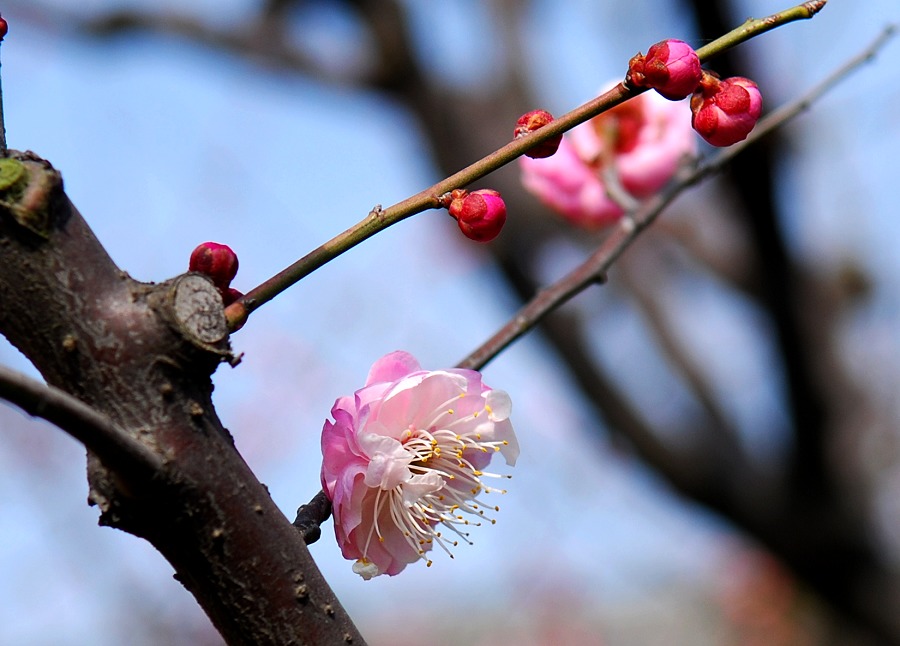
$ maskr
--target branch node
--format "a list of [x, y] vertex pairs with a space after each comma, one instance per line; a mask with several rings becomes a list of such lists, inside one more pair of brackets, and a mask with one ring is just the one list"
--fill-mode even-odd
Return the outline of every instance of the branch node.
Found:
[[299, 507], [297, 511], [297, 516], [295, 520], [292, 524], [300, 532], [301, 536], [306, 544], [312, 544], [320, 538], [321, 534], [321, 529], [320, 525], [331, 515], [332, 507], [331, 502], [323, 491], [319, 491], [310, 502]]

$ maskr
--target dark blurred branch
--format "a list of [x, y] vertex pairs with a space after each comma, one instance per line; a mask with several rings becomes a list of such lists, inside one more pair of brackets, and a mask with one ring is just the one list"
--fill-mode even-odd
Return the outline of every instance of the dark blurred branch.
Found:
[[[703, 408], [716, 432], [732, 438], [738, 437], [736, 429], [718, 403], [711, 384], [693, 355], [683, 344], [673, 328], [673, 322], [664, 305], [666, 293], [670, 293], [671, 284], [666, 281], [667, 272], [660, 271], [659, 263], [652, 263], [645, 253], [638, 256], [636, 260], [624, 259], [620, 262], [618, 278], [626, 287], [642, 313], [645, 320], [653, 332], [660, 349], [673, 367], [683, 378], [686, 384]], [[650, 271], [639, 271], [639, 265], [651, 264]], [[642, 280], [649, 273], [655, 274], [652, 280]]]
[[150, 477], [161, 468], [163, 462], [158, 455], [129, 435], [106, 416], [62, 390], [41, 383], [0, 365], [0, 397], [17, 406], [30, 415], [49, 421], [82, 443], [91, 451], [96, 454], [107, 467], [116, 469], [136, 480]]

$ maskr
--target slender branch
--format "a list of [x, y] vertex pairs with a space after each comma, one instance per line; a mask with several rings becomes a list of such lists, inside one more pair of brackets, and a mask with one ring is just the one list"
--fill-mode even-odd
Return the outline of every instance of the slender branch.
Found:
[[891, 26], [885, 29], [864, 51], [843, 65], [798, 99], [774, 111], [759, 121], [751, 134], [743, 141], [719, 151], [659, 194], [642, 203], [636, 211], [622, 217], [617, 227], [587, 260], [563, 278], [542, 290], [491, 338], [457, 365], [464, 368], [480, 369], [504, 349], [530, 330], [548, 314], [592, 284], [604, 282], [607, 271], [615, 261], [679, 194], [707, 177], [718, 172], [741, 151], [804, 111], [827, 90], [873, 57], [895, 32], [895, 28]]
[[[466, 186], [511, 162], [537, 144], [560, 134], [642, 93], [646, 89], [626, 87], [624, 83], [620, 83], [609, 91], [576, 108], [536, 131], [515, 140], [432, 186], [386, 209], [376, 206], [364, 219], [250, 291], [227, 308], [225, 312], [229, 328], [233, 331], [241, 327], [253, 311], [323, 265], [377, 233], [410, 216], [441, 206], [441, 196], [449, 191]], [[809, 18], [825, 5], [826, 0], [805, 3], [762, 19], [748, 20], [740, 27], [701, 48], [697, 53], [702, 61], [774, 28], [797, 20]]]
[[151, 477], [163, 467], [163, 460], [146, 446], [129, 435], [107, 417], [78, 399], [59, 389], [44, 384], [6, 367], [0, 366], [0, 398], [12, 403], [30, 415], [47, 420], [82, 443], [110, 468], [117, 467], [117, 473], [127, 474], [136, 480]]
[[696, 50], [697, 54], [702, 62], [706, 61], [737, 45], [742, 43], [751, 38], [793, 21], [809, 19], [818, 13], [827, 4], [827, 0], [813, 0], [760, 19], [749, 19], [740, 26], [712, 42]]

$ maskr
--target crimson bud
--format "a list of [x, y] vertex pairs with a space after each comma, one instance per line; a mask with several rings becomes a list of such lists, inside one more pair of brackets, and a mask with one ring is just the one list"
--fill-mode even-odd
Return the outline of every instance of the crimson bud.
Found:
[[742, 77], [733, 77], [721, 80], [710, 74], [704, 73], [703, 79], [691, 98], [692, 126], [707, 142], [714, 146], [722, 147], [731, 145], [745, 139], [759, 119], [762, 109], [762, 98], [756, 82]]
[[[553, 121], [553, 116], [548, 112], [544, 110], [534, 110], [524, 114], [517, 120], [516, 127], [514, 131], [514, 138], [517, 139], [530, 133], [544, 126]], [[562, 134], [560, 134], [534, 146], [524, 153], [527, 157], [534, 158], [544, 158], [552, 156], [558, 149], [562, 139]]]
[[209, 276], [220, 291], [225, 292], [238, 271], [238, 258], [231, 248], [226, 245], [213, 242], [205, 242], [195, 248], [190, 257], [189, 266], [189, 271], [201, 273]]
[[699, 58], [693, 49], [684, 41], [673, 39], [667, 39], [651, 46], [646, 56], [639, 53], [630, 60], [626, 80], [635, 87], [644, 87], [653, 88], [664, 97], [670, 100], [680, 100], [691, 94], [700, 82], [702, 73]]
[[457, 219], [458, 226], [466, 237], [479, 242], [487, 242], [495, 238], [500, 232], [506, 220], [506, 206], [499, 192], [489, 189], [482, 189], [469, 193], [463, 189], [456, 189], [451, 194], [451, 201], [448, 208], [450, 215]]

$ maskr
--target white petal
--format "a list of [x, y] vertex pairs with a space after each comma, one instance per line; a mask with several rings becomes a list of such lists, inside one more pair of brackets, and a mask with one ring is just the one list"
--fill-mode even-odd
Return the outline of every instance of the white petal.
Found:
[[490, 390], [485, 395], [487, 405], [490, 411], [490, 420], [496, 422], [502, 421], [508, 419], [511, 413], [511, 399], [505, 391], [499, 390]]
[[353, 572], [360, 575], [365, 580], [369, 580], [372, 578], [381, 574], [377, 566], [373, 563], [360, 559], [355, 562], [352, 567]]

